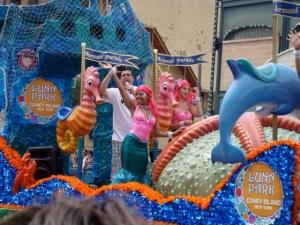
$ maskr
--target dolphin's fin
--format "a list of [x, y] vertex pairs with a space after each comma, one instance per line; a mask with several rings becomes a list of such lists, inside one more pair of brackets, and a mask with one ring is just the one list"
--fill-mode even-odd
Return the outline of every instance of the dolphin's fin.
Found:
[[274, 63], [268, 63], [258, 67], [256, 67], [248, 60], [244, 58], [241, 58], [237, 60], [238, 65], [242, 66], [247, 72], [249, 74], [254, 77], [255, 77], [260, 80], [268, 83], [274, 81], [277, 77], [277, 68]]
[[295, 106], [289, 102], [285, 102], [287, 103], [282, 103], [275, 109], [271, 112], [272, 114], [279, 115], [283, 115], [291, 113], [295, 108]]
[[240, 163], [245, 164], [246, 162], [246, 155], [244, 151], [239, 148], [234, 146], [230, 144], [229, 146], [229, 144], [225, 146], [220, 143], [218, 145], [214, 147], [211, 153], [211, 159], [212, 163], [218, 162], [225, 163], [233, 164], [236, 163]]
[[234, 77], [234, 79], [236, 79], [240, 76], [239, 75], [243, 74], [241, 72], [238, 64], [237, 61], [236, 61], [232, 59], [228, 59], [227, 62], [228, 65]]

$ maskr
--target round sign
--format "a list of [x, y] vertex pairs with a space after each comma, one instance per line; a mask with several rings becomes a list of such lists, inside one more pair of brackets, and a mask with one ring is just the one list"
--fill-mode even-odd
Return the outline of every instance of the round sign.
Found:
[[246, 167], [242, 169], [237, 179], [235, 187], [236, 207], [239, 213], [242, 217], [246, 221], [251, 224], [259, 224], [263, 221], [263, 224], [270, 224], [280, 215], [280, 211], [282, 207], [283, 195], [283, 190], [281, 181], [279, 177], [276, 173], [268, 164], [261, 162], [255, 162]]
[[37, 78], [29, 83], [23, 90], [21, 94], [18, 98], [19, 104], [25, 114], [25, 118], [26, 118], [34, 122], [37, 122], [42, 124], [47, 122], [53, 118], [56, 113], [58, 108], [62, 106], [62, 98], [61, 93], [57, 86], [52, 82], [41, 78]]

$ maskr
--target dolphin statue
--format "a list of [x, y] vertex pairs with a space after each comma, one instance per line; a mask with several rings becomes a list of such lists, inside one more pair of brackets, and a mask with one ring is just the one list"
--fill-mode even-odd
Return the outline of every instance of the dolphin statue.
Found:
[[280, 64], [269, 63], [259, 67], [253, 66], [249, 60], [241, 58], [237, 60], [229, 59], [227, 62], [234, 77], [234, 79], [224, 97], [220, 109], [219, 120], [220, 142], [212, 149], [211, 156], [212, 163], [218, 162], [234, 164], [235, 163], [246, 164], [246, 155], [243, 150], [233, 145], [231, 141], [231, 134], [234, 126], [239, 117], [251, 107], [261, 104], [265, 106], [269, 104], [271, 107], [268, 108], [271, 114], [280, 115], [288, 114], [300, 106], [300, 80], [298, 77], [296, 70], [286, 65]]

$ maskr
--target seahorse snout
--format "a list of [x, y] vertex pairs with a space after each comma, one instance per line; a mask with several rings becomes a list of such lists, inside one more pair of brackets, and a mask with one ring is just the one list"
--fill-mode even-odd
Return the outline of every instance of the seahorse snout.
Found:
[[99, 104], [103, 102], [103, 97], [102, 99], [98, 90], [94, 90], [93, 92], [93, 96], [95, 103], [95, 104]]
[[103, 97], [102, 99], [99, 95], [99, 97], [95, 99], [95, 102], [97, 105], [103, 102]]
[[175, 100], [174, 95], [171, 95], [170, 97], [172, 108], [176, 108], [178, 106], [178, 102]]

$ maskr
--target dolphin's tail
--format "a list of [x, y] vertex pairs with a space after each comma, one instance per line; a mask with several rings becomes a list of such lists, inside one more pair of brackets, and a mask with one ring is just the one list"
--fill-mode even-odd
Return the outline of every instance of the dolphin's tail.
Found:
[[246, 162], [246, 156], [245, 152], [241, 150], [241, 149], [230, 144], [226, 145], [221, 145], [223, 144], [219, 143], [213, 149], [211, 153], [211, 159], [212, 163], [218, 162], [225, 163], [233, 164], [236, 163], [240, 163], [245, 164]]

